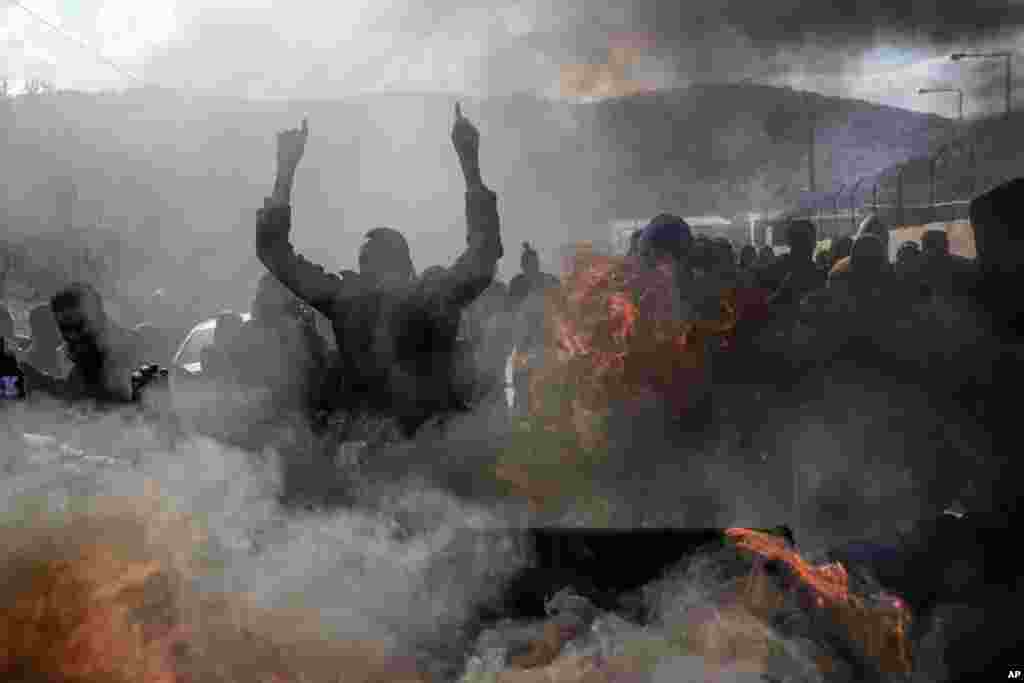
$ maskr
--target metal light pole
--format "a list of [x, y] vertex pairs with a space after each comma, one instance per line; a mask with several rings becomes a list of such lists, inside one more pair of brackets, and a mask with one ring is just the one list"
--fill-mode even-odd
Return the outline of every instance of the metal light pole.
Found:
[[999, 52], [977, 53], [955, 53], [950, 56], [951, 61], [959, 61], [963, 59], [984, 59], [1001, 58], [1006, 60], [1005, 85], [1005, 93], [1006, 115], [1009, 116], [1012, 110], [1012, 61], [1013, 53], [1008, 51], [997, 51]]
[[[839, 217], [839, 199], [846, 186], [842, 183], [841, 183], [838, 190], [830, 196], [833, 204], [833, 209], [832, 222], [836, 221]], [[836, 234], [838, 235], [838, 230]]]
[[816, 161], [815, 157], [816, 153], [816, 127], [815, 114], [810, 103], [810, 93], [804, 92], [804, 98], [805, 110], [808, 121], [808, 172], [809, 190], [812, 194], [816, 192], [816, 175], [815, 171]]
[[850, 198], [850, 213], [851, 225], [854, 232], [857, 229], [855, 211], [855, 205], [856, 193], [864, 178], [859, 178], [852, 187]]
[[897, 171], [897, 202], [900, 225], [904, 225], [906, 221], [904, 205], [904, 183], [903, 178], [907, 165], [905, 163], [900, 165]]
[[929, 160], [930, 182], [930, 205], [933, 212], [935, 211], [936, 197], [936, 174], [937, 164], [940, 158], [950, 149], [950, 145], [945, 145]]
[[962, 89], [947, 87], [943, 87], [939, 88], [923, 88], [918, 90], [918, 94], [922, 95], [940, 93], [954, 93], [958, 94], [958, 122], [962, 125], [963, 117], [964, 93]]
[[[811, 193], [817, 193], [816, 172], [816, 120], [815, 113], [811, 105], [810, 101], [812, 94], [806, 91], [803, 94], [803, 102], [808, 125], [808, 188]], [[737, 85], [741, 84], [756, 83], [758, 79], [764, 77], [755, 75], [753, 76], [748, 76], [734, 82]]]

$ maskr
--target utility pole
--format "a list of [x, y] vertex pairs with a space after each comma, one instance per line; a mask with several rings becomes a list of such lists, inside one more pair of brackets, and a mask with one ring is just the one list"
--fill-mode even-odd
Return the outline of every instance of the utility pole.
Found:
[[805, 92], [804, 97], [805, 109], [808, 122], [808, 183], [809, 190], [812, 194], [816, 193], [816, 143], [816, 117], [810, 102], [811, 96], [809, 92]]
[[850, 211], [851, 225], [854, 232], [857, 230], [855, 210], [856, 193], [864, 178], [859, 178], [853, 186], [851, 190], [850, 207]]
[[907, 164], [901, 164], [897, 171], [897, 203], [900, 226], [902, 227], [906, 223], [904, 204], [904, 182], [903, 177]]

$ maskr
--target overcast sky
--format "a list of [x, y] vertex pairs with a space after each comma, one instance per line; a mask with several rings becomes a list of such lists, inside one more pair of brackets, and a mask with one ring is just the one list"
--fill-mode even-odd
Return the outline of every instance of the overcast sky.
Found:
[[[16, 1], [96, 50], [87, 49], [54, 31], [10, 0], [0, 0], [0, 69], [18, 86], [27, 78], [44, 78], [65, 89], [118, 89], [138, 85], [126, 72], [154, 85], [257, 97], [333, 98], [376, 90], [446, 91], [485, 94], [528, 92], [555, 97], [612, 94], [681, 86], [694, 81], [734, 81], [746, 78], [945, 115], [956, 113], [956, 95], [917, 96], [919, 87], [956, 86], [968, 89], [967, 115], [990, 112], [1002, 107], [1002, 62], [992, 61], [949, 62], [949, 52], [962, 49], [1013, 49], [1024, 34], [1024, 0], [777, 0], [706, 0], [696, 3], [662, 0], [552, 2], [539, 0], [351, 0], [328, 2], [309, 0], [22, 0]], [[121, 66], [121, 73], [99, 56]]]

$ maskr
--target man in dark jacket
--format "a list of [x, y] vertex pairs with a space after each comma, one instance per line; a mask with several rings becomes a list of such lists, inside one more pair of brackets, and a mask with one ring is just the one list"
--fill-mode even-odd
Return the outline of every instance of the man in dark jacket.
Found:
[[816, 244], [816, 230], [814, 224], [806, 219], [791, 220], [786, 227], [786, 236], [790, 251], [785, 255], [757, 271], [757, 281], [759, 286], [773, 292], [772, 302], [779, 304], [797, 304], [803, 296], [825, 286], [826, 275], [814, 262], [813, 257]]
[[142, 345], [137, 334], [116, 324], [105, 312], [101, 296], [91, 285], [77, 283], [64, 288], [51, 298], [50, 305], [73, 367], [67, 378], [61, 379], [46, 374], [25, 363], [23, 367], [30, 392], [39, 391], [69, 400], [93, 400], [103, 402], [126, 402], [132, 399], [132, 375], [145, 360]]
[[346, 272], [340, 277], [296, 254], [290, 240], [291, 217], [290, 196], [295, 172], [304, 150], [309, 127], [279, 133], [277, 144], [278, 168], [274, 192], [259, 214], [256, 245], [259, 259], [285, 286], [331, 321], [339, 348], [340, 372], [345, 385], [339, 407], [356, 414], [396, 418], [405, 435], [410, 436], [430, 418], [458, 407], [455, 372], [458, 325], [462, 311], [491, 284], [502, 252], [496, 196], [482, 181], [479, 165], [479, 133], [457, 106], [452, 138], [466, 182], [467, 248], [450, 268], [428, 282], [417, 281], [407, 243], [401, 232], [385, 227], [370, 231], [359, 255], [359, 274]]

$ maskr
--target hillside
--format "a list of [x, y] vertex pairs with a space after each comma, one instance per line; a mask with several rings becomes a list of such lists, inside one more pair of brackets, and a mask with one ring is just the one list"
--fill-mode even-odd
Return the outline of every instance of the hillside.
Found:
[[[301, 249], [331, 268], [352, 267], [362, 233], [376, 225], [392, 225], [408, 232], [418, 267], [449, 262], [464, 243], [460, 174], [448, 138], [453, 97], [445, 95], [376, 95], [329, 102], [250, 102], [225, 98], [194, 98], [167, 91], [142, 89], [119, 94], [59, 93], [8, 100], [0, 115], [6, 134], [0, 144], [5, 195], [0, 196], [0, 219], [14, 233], [43, 233], [59, 225], [53, 196], [60, 184], [73, 179], [77, 192], [73, 222], [80, 227], [100, 222], [148, 248], [152, 262], [138, 269], [157, 285], [162, 278], [225, 280], [243, 297], [259, 270], [249, 246], [254, 213], [272, 183], [274, 132], [309, 117], [312, 135], [297, 183], [296, 240]], [[807, 109], [817, 112], [818, 187], [826, 189], [924, 151], [948, 129], [944, 119], [869, 104], [760, 85], [704, 85], [687, 89], [593, 103], [554, 102], [519, 96], [465, 102], [467, 113], [480, 124], [485, 178], [500, 193], [507, 252], [502, 271], [506, 278], [518, 268], [518, 242], [530, 238], [548, 255], [566, 240], [604, 235], [607, 221], [671, 210], [689, 215], [781, 209], [806, 186]]]

